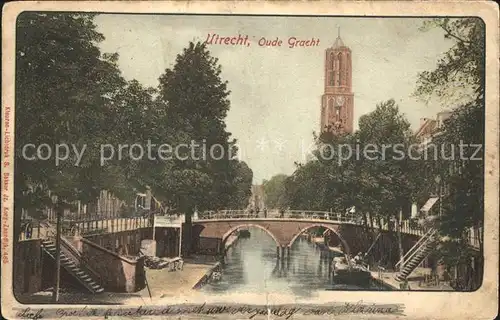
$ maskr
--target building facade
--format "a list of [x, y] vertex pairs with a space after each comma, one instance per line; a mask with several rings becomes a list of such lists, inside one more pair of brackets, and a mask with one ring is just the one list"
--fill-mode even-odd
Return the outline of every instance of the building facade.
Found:
[[[440, 155], [440, 151], [439, 144], [433, 145], [437, 137], [438, 137], [444, 132], [442, 132], [444, 121], [450, 117], [452, 111], [444, 111], [438, 113], [435, 118], [420, 118], [420, 126], [416, 132], [415, 135], [420, 143], [420, 151], [431, 161], [428, 161], [429, 167], [425, 173], [424, 173], [428, 180], [430, 187], [430, 196], [426, 203], [421, 207], [419, 209], [420, 213], [427, 217], [430, 214], [434, 216], [440, 214], [439, 210], [441, 206], [440, 201], [443, 197], [447, 195], [449, 191], [449, 187], [448, 180], [442, 176], [442, 170], [440, 170], [441, 163], [438, 159]], [[451, 173], [453, 169], [452, 164], [448, 164]]]
[[344, 45], [339, 33], [337, 38], [332, 47], [325, 49], [324, 78], [324, 93], [321, 99], [321, 132], [333, 132], [338, 134], [347, 133], [353, 133], [353, 127], [354, 95], [352, 89], [352, 64], [351, 49]]

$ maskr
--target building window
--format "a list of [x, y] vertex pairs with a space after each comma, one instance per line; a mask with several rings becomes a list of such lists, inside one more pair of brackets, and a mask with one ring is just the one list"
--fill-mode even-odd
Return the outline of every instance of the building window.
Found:
[[333, 99], [330, 98], [328, 101], [328, 106], [330, 114], [331, 113], [333, 113], [334, 109], [334, 103]]
[[330, 70], [333, 70], [335, 66], [335, 60], [334, 55], [332, 52], [330, 55], [330, 67], [329, 65]]
[[335, 74], [332, 70], [330, 73], [329, 71], [329, 85], [332, 86], [334, 85], [334, 80]]
[[339, 76], [338, 85], [342, 84], [341, 83], [341, 78], [343, 74], [343, 73], [342, 56], [340, 52], [337, 57], [338, 59], [338, 64]]

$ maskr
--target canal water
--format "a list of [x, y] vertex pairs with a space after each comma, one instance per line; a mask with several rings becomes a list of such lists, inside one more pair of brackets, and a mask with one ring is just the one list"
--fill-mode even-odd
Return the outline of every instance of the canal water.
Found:
[[284, 293], [299, 296], [309, 296], [316, 291], [333, 290], [386, 290], [372, 283], [364, 287], [334, 283], [328, 275], [328, 259], [322, 259], [321, 250], [315, 245], [300, 237], [296, 240], [291, 249], [290, 261], [283, 266], [277, 261], [276, 244], [272, 238], [263, 230], [256, 228], [250, 228], [251, 238], [240, 238], [227, 252], [221, 280], [206, 285], [201, 290], [206, 294], [242, 293], [246, 292], [257, 293]]

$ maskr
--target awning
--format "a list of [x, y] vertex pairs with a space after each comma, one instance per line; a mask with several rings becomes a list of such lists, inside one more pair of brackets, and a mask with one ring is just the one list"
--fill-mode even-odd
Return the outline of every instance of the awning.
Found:
[[417, 204], [413, 203], [411, 209], [411, 218], [416, 218], [418, 215], [418, 211]]
[[438, 200], [440, 198], [436, 197], [432, 197], [434, 198], [429, 198], [427, 202], [425, 204], [420, 210], [422, 212], [427, 213]]

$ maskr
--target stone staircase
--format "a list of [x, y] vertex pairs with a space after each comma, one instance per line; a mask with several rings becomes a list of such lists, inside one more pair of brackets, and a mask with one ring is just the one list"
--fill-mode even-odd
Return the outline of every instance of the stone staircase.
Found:
[[[71, 259], [61, 250], [60, 254], [60, 258], [61, 266], [76, 279], [90, 292], [94, 294], [100, 293], [104, 291], [104, 288], [99, 285], [89, 274], [79, 266]], [[55, 260], [56, 254], [56, 247], [55, 243], [51, 240], [46, 239], [42, 243], [43, 249], [49, 256]], [[63, 245], [63, 241], [61, 241], [61, 248]]]
[[395, 275], [395, 279], [400, 282], [405, 281], [408, 277], [424, 260], [436, 247], [438, 241], [436, 237], [436, 229], [431, 229], [408, 251], [403, 260], [399, 262], [396, 266], [403, 264], [400, 272]]

